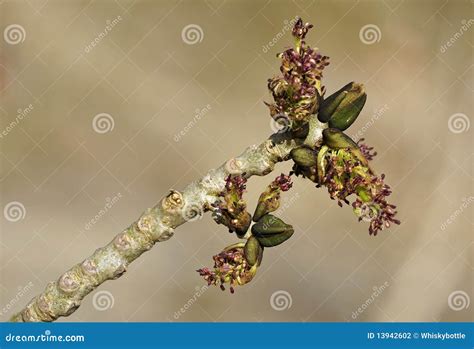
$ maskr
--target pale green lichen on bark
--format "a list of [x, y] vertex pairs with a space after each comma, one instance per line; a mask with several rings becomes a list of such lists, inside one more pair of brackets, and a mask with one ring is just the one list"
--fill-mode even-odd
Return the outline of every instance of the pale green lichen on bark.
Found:
[[[42, 293], [31, 300], [23, 310], [11, 317], [10, 321], [19, 322], [46, 321], [53, 321], [62, 316], [69, 316], [80, 306], [82, 299], [105, 281], [119, 278], [127, 269], [128, 265], [153, 246], [157, 242], [168, 240], [173, 234], [175, 228], [187, 221], [185, 209], [191, 205], [203, 210], [215, 201], [219, 193], [224, 189], [226, 177], [230, 174], [244, 174], [248, 178], [255, 175], [262, 176], [271, 173], [274, 169], [276, 163], [287, 160], [292, 149], [302, 144], [302, 140], [292, 137], [290, 133], [275, 134], [259, 145], [249, 147], [239, 156], [228, 161], [217, 169], [210, 170], [203, 178], [190, 184], [181, 192], [173, 190], [154, 207], [145, 211], [140, 218], [119, 234], [107, 245], [98, 249], [89, 257], [67, 271], [56, 281], [50, 282]], [[314, 131], [320, 135], [322, 130], [315, 127]]]

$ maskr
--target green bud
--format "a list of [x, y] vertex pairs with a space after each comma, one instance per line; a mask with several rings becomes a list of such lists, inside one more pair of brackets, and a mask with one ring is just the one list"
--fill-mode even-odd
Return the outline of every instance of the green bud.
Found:
[[251, 223], [252, 218], [249, 212], [242, 212], [244, 213], [240, 214], [238, 218], [231, 219], [229, 228], [231, 231], [235, 231], [235, 232], [239, 238], [241, 238], [245, 235], [249, 228]]
[[247, 241], [247, 242], [244, 247], [244, 255], [248, 263], [252, 266], [256, 264], [260, 265], [261, 261], [263, 257], [263, 248], [260, 244], [258, 240], [253, 236], [251, 236]]
[[345, 130], [356, 120], [366, 102], [367, 97], [362, 84], [351, 82], [335, 93], [323, 101], [319, 112], [318, 117], [321, 122], [328, 122], [330, 127], [339, 129], [340, 130]]
[[280, 219], [272, 215], [268, 214], [260, 219], [257, 223], [252, 226], [252, 233], [257, 239], [262, 246], [267, 247], [271, 247], [276, 246], [282, 243], [288, 239], [293, 235], [294, 231], [293, 227], [285, 223]]
[[348, 136], [339, 130], [335, 128], [328, 128], [323, 131], [323, 140], [324, 144], [333, 149], [342, 149], [349, 148], [352, 153], [363, 165], [368, 166], [368, 162], [360, 150], [357, 144]]
[[280, 196], [279, 191], [265, 191], [260, 195], [256, 209], [253, 216], [253, 221], [256, 222], [262, 217], [266, 214], [275, 211], [279, 208], [280, 204]]
[[302, 167], [311, 167], [315, 165], [316, 163], [316, 157], [314, 151], [307, 147], [303, 146], [301, 147], [295, 148], [291, 151], [290, 155], [296, 164]]

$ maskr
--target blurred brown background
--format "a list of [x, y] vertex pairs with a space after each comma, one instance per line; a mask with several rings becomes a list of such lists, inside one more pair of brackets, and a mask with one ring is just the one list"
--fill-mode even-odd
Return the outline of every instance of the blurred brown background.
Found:
[[[80, 309], [66, 321], [472, 321], [473, 276], [472, 117], [472, 58], [473, 38], [472, 1], [254, 1], [180, 1], [104, 0], [100, 1], [16, 0], [0, 2], [0, 67], [1, 225], [0, 318], [3, 322], [22, 307], [50, 281], [106, 243], [172, 188], [179, 189], [271, 133], [270, 118], [262, 100], [269, 100], [265, 80], [278, 72], [279, 62], [274, 55], [292, 43], [287, 23], [298, 14], [315, 25], [307, 40], [332, 58], [324, 79], [329, 94], [351, 80], [365, 83], [369, 98], [364, 111], [349, 131], [352, 136], [360, 132], [379, 153], [373, 165], [395, 189], [391, 200], [398, 205], [402, 225], [369, 237], [366, 223], [358, 223], [350, 208], [339, 208], [322, 189], [298, 178], [280, 214], [297, 229], [289, 243], [267, 250], [263, 264], [253, 282], [232, 295], [217, 288], [205, 289], [195, 269], [212, 265], [211, 256], [236, 239], [222, 226], [217, 226], [209, 216], [179, 228], [173, 239], [158, 245], [132, 265], [122, 279], [104, 284], [84, 301]], [[253, 209], [259, 193], [272, 177], [251, 179], [246, 196]], [[290, 163], [278, 166], [277, 171], [289, 171]]]

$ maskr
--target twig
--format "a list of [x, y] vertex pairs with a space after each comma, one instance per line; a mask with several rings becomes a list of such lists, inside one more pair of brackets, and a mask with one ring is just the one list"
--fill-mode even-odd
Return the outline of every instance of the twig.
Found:
[[[267, 175], [273, 171], [276, 163], [288, 160], [291, 150], [302, 144], [302, 140], [298, 138], [293, 138], [289, 133], [281, 134], [276, 133], [259, 145], [247, 148], [240, 156], [231, 159], [218, 168], [210, 171], [201, 179], [188, 185], [182, 192], [173, 190], [154, 207], [145, 211], [140, 218], [119, 234], [107, 245], [98, 249], [89, 257], [62, 274], [57, 281], [50, 282], [42, 293], [31, 300], [25, 308], [10, 319], [16, 322], [53, 321], [62, 316], [68, 316], [78, 309], [84, 297], [90, 293], [105, 281], [119, 278], [127, 269], [128, 265], [147, 251], [156, 243], [168, 240], [174, 233], [174, 229], [197, 215], [201, 215], [208, 206], [216, 201], [220, 192], [224, 189], [226, 176], [231, 175], [243, 174], [247, 178], [255, 175], [260, 176]], [[322, 130], [327, 124], [321, 124], [312, 130], [320, 139]]]

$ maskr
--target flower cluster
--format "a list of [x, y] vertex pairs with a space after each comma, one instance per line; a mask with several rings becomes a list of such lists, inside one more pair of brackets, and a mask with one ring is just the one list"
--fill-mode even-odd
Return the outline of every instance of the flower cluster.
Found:
[[377, 152], [373, 150], [375, 149], [373, 147], [369, 147], [368, 145], [364, 143], [365, 138], [362, 138], [357, 141], [357, 144], [360, 150], [366, 159], [370, 161], [377, 155]]
[[228, 227], [230, 232], [236, 232], [238, 236], [243, 236], [249, 228], [251, 221], [251, 215], [246, 210], [247, 206], [245, 202], [242, 198], [246, 188], [246, 178], [242, 176], [233, 176], [229, 175], [226, 180], [225, 190], [219, 194], [220, 199], [213, 203], [211, 209], [213, 212], [213, 217], [215, 221]]
[[256, 272], [256, 267], [251, 267], [245, 259], [243, 249], [242, 247], [235, 247], [233, 248], [227, 249], [218, 254], [213, 256], [214, 264], [213, 270], [206, 268], [198, 269], [197, 271], [207, 281], [208, 285], [220, 285], [221, 290], [225, 290], [224, 284], [230, 284], [230, 292], [234, 294], [234, 285], [243, 285], [251, 281]]
[[320, 96], [323, 95], [323, 89], [320, 82], [323, 70], [329, 63], [329, 57], [323, 56], [314, 49], [307, 45], [303, 39], [312, 25], [307, 23], [303, 24], [302, 20], [298, 19], [293, 29], [292, 33], [296, 40], [296, 49], [290, 48], [277, 56], [283, 60], [280, 69], [282, 76], [275, 77], [268, 80], [268, 87], [273, 97], [275, 102], [271, 104], [266, 103], [270, 110], [270, 114], [275, 120], [280, 121], [281, 116], [287, 118], [293, 129], [297, 129], [308, 121], [309, 116], [315, 113], [318, 109]]
[[[361, 220], [370, 221], [369, 234], [377, 235], [378, 231], [388, 228], [392, 223], [396, 224], [400, 224], [399, 220], [395, 218], [396, 213], [394, 205], [387, 203], [386, 199], [391, 193], [390, 187], [384, 183], [385, 175], [377, 176], [371, 171], [369, 167], [363, 164], [359, 160], [350, 149], [342, 149], [336, 150], [330, 149], [325, 156], [325, 162], [324, 175], [322, 183], [327, 188], [331, 198], [338, 201], [339, 206], [343, 206], [342, 202], [350, 204], [347, 197], [355, 193], [357, 197], [352, 204], [354, 212]], [[361, 150], [365, 156], [372, 154], [372, 148], [367, 147]]]
[[293, 184], [291, 181], [291, 177], [282, 173], [281, 175], [276, 177], [275, 179], [271, 184], [272, 187], [276, 189], [278, 189], [284, 192], [288, 191], [292, 186]]

